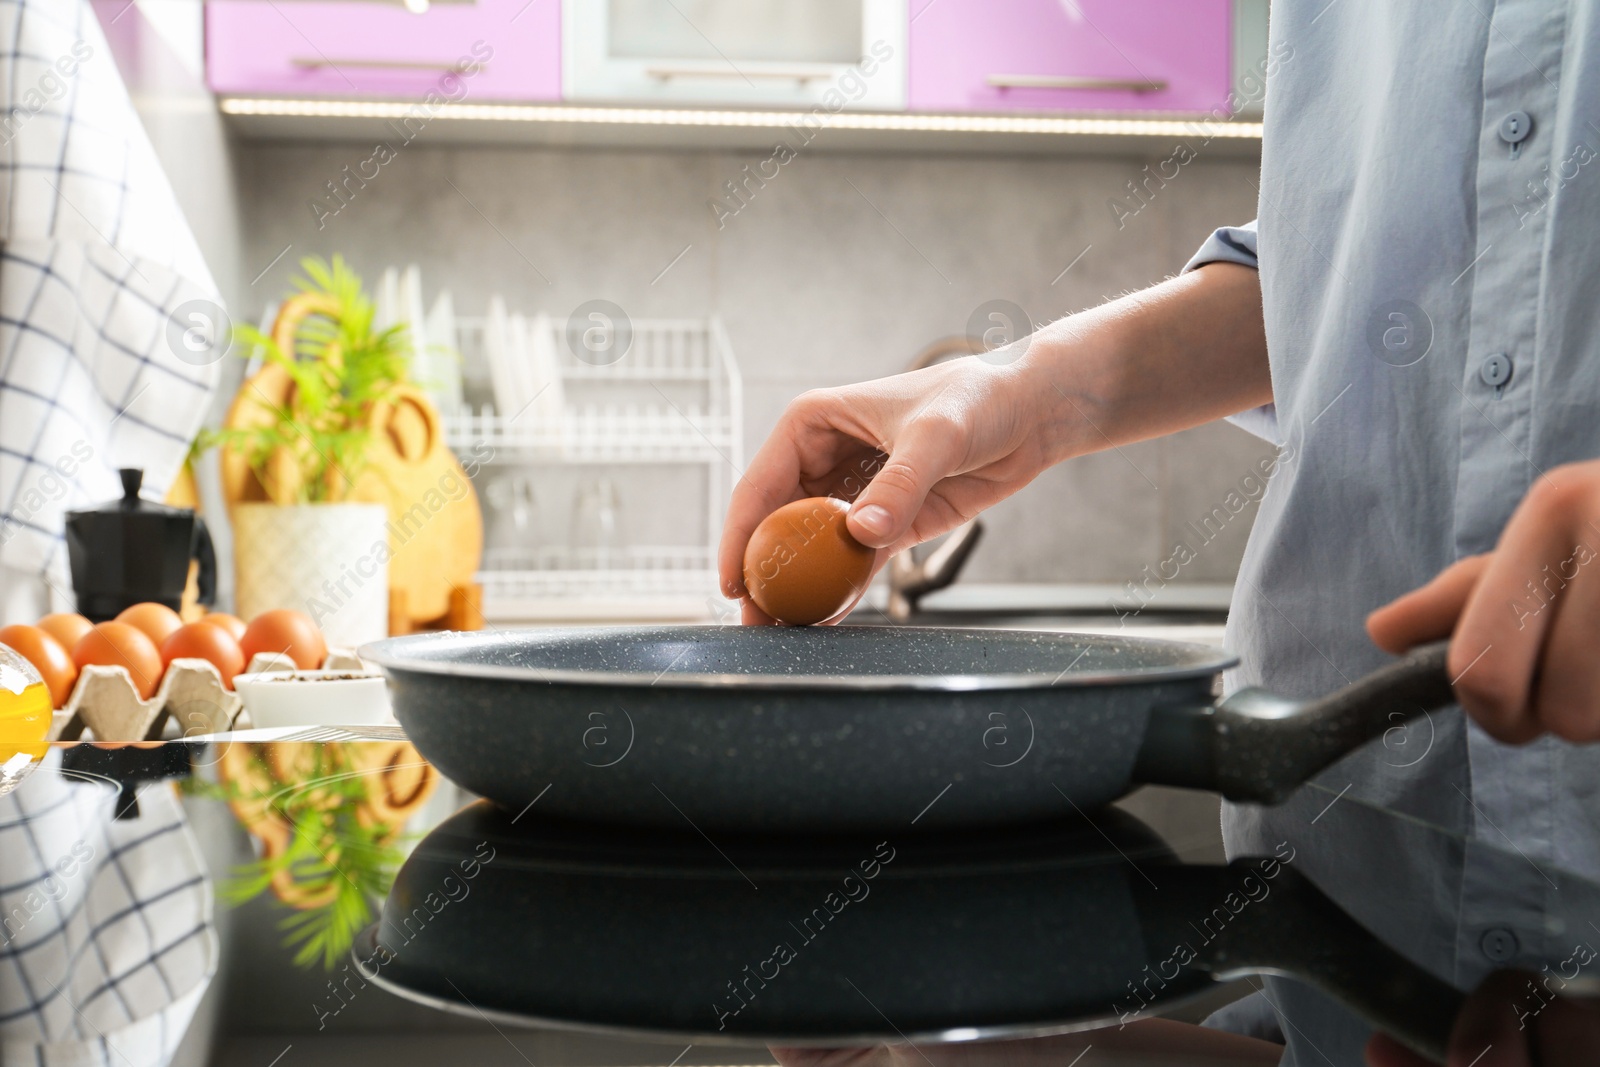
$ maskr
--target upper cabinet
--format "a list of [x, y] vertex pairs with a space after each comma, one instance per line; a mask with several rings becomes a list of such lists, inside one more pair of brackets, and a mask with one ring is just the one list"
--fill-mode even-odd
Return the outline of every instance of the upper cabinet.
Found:
[[911, 110], [948, 112], [1073, 111], [1227, 111], [1234, 70], [1231, 55], [1234, 35], [1231, 0], [910, 0], [908, 104]]
[[207, 79], [219, 96], [379, 99], [404, 103], [563, 101], [637, 108], [645, 123], [650, 109], [701, 108], [794, 112], [829, 111], [1025, 114], [1042, 112], [1205, 113], [1258, 117], [1264, 81], [1268, 0], [206, 0]]
[[448, 101], [551, 100], [560, 98], [560, 0], [475, 0], [471, 2], [374, 2], [370, 0], [215, 0], [206, 5], [207, 70], [210, 86], [216, 93], [327, 97], [387, 97], [425, 101], [430, 93]]
[[671, 105], [692, 104], [805, 108], [899, 110], [905, 107], [907, 0], [563, 0], [564, 97], [572, 101]]

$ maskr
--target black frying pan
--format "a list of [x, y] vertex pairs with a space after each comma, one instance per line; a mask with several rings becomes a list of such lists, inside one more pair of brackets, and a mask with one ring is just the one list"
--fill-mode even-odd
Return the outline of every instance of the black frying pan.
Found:
[[360, 651], [390, 679], [395, 714], [422, 755], [458, 784], [518, 811], [536, 802], [547, 816], [636, 825], [819, 832], [907, 826], [993, 825], [1055, 818], [1070, 807], [1102, 807], [1142, 782], [1210, 789], [1236, 800], [1277, 802], [1322, 767], [1403, 720], [1453, 702], [1442, 645], [1428, 647], [1325, 698], [1300, 703], [1247, 689], [1216, 705], [1213, 686], [1232, 658], [1202, 646], [1112, 636], [935, 628], [709, 627], [587, 628], [415, 635], [376, 642]]

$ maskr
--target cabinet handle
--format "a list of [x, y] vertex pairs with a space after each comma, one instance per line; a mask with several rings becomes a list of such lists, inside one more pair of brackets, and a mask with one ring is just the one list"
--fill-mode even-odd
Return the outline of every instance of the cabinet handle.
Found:
[[655, 66], [647, 68], [645, 72], [647, 76], [664, 82], [679, 78], [739, 78], [795, 81], [803, 85], [815, 80], [827, 80], [833, 78], [838, 71], [831, 69], [805, 68], [744, 70], [692, 67]]
[[[331, 59], [320, 57], [292, 57], [291, 64], [300, 69], [344, 68], [452, 72], [459, 73], [456, 63], [440, 61], [379, 60], [375, 59]], [[487, 62], [476, 62], [479, 71], [487, 68]]]
[[1055, 89], [1064, 90], [1121, 90], [1145, 93], [1164, 91], [1169, 85], [1163, 80], [1018, 74], [995, 74], [988, 76], [987, 82], [990, 86], [1004, 89], [1011, 88]]

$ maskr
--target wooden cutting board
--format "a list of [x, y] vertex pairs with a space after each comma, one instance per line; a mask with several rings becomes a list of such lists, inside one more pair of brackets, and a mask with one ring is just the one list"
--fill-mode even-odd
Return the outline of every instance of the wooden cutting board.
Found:
[[[373, 411], [374, 443], [368, 462], [345, 498], [352, 502], [384, 503], [389, 511], [389, 589], [403, 593], [406, 614], [416, 620], [437, 620], [449, 611], [452, 588], [468, 587], [481, 562], [483, 535], [481, 508], [470, 480], [445, 443], [439, 413], [423, 393], [410, 385], [399, 386], [393, 401]], [[257, 478], [243, 453], [225, 447], [220, 457], [223, 489], [228, 505], [251, 501], [293, 502], [294, 465], [285, 457], [268, 465], [268, 478], [272, 491]], [[228, 428], [241, 428], [269, 424], [276, 419], [274, 409], [292, 405], [294, 388], [291, 378], [279, 367], [269, 365], [242, 385], [224, 421]]]

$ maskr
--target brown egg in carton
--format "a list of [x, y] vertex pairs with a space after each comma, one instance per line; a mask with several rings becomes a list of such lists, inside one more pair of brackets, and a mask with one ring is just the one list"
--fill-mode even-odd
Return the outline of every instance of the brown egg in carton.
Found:
[[[53, 713], [50, 741], [77, 741], [88, 728], [97, 740], [117, 742], [159, 740], [170, 718], [178, 723], [179, 733], [185, 736], [218, 733], [249, 726], [238, 693], [224, 687], [217, 667], [202, 658], [174, 658], [152, 698], [142, 700], [125, 666], [84, 665], [67, 703]], [[244, 673], [298, 669], [289, 656], [279, 653], [257, 653]], [[365, 667], [352, 650], [330, 649], [321, 667], [330, 670], [359, 670]]]

